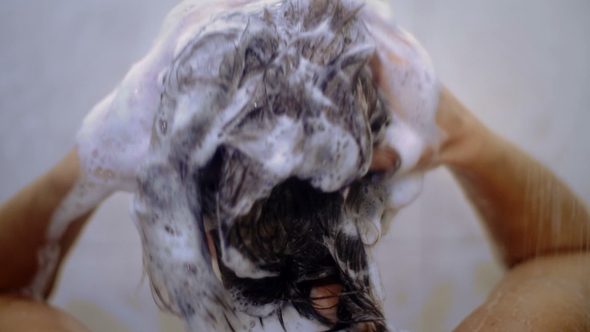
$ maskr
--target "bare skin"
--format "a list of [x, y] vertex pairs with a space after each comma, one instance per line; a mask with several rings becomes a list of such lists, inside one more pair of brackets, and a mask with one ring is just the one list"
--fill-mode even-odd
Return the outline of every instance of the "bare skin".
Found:
[[0, 298], [0, 332], [27, 331], [52, 332], [91, 332], [84, 325], [62, 310], [52, 307], [45, 303], [41, 302], [37, 302], [27, 298], [8, 295], [2, 295]]
[[484, 303], [458, 326], [454, 331], [590, 331], [590, 212], [586, 204], [549, 170], [513, 145], [490, 131], [447, 91], [443, 91], [437, 122], [442, 129], [451, 134], [441, 148], [437, 163], [449, 167], [471, 203], [480, 216], [484, 228], [488, 231], [500, 257], [509, 270], [504, 278]]
[[[79, 161], [75, 149], [52, 169], [41, 177], [20, 191], [0, 207], [0, 263], [2, 267], [0, 275], [0, 332], [9, 331], [49, 331], [82, 332], [88, 331], [84, 326], [66, 313], [50, 306], [46, 303], [10, 294], [28, 285], [32, 280], [37, 269], [37, 252], [44, 244], [50, 219], [56, 209], [72, 188], [80, 173]], [[93, 212], [89, 212], [73, 222], [60, 240], [60, 245], [64, 249], [60, 258], [62, 262]], [[50, 295], [58, 270], [53, 272], [50, 287], [44, 291], [45, 298]]]
[[[426, 170], [446, 165], [458, 182], [469, 201], [480, 217], [482, 225], [490, 235], [491, 244], [508, 270], [505, 277], [485, 302], [462, 322], [454, 331], [590, 331], [590, 211], [587, 205], [547, 168], [490, 130], [483, 124], [444, 87], [440, 95], [435, 121], [442, 134], [440, 140], [425, 147], [415, 168]], [[404, 71], [419, 75], [419, 67], [394, 47], [390, 48], [383, 51], [380, 57], [375, 57], [371, 64], [376, 79], [391, 105], [396, 105], [409, 95], [396, 93], [387, 74]], [[398, 164], [398, 156], [391, 154], [389, 145], [385, 145], [374, 153], [374, 170], [386, 171]], [[419, 50], [419, 44], [411, 38], [405, 38], [399, 30], [387, 24], [380, 24], [381, 33], [392, 40], [399, 39]], [[408, 114], [414, 109], [404, 109], [403, 105], [397, 112]]]
[[[78, 159], [76, 151], [72, 151], [59, 163], [47, 173], [20, 191], [0, 207], [0, 264], [4, 273], [0, 273], [0, 292], [3, 293], [22, 288], [30, 283], [37, 269], [37, 252], [44, 245], [48, 227], [51, 217], [61, 202], [72, 188], [80, 172]], [[61, 239], [60, 246], [64, 248], [61, 259], [65, 256], [92, 213], [88, 212], [74, 221]], [[45, 290], [45, 296], [49, 295], [51, 288]], [[56, 270], [51, 278], [55, 279]]]
[[[431, 150], [424, 151], [420, 164], [424, 167], [431, 168], [441, 165], [447, 166], [458, 181], [469, 201], [480, 215], [482, 224], [491, 236], [493, 246], [508, 269], [507, 274], [482, 305], [467, 317], [454, 331], [458, 332], [489, 331], [590, 331], [590, 212], [586, 204], [577, 197], [567, 186], [545, 167], [510, 143], [493, 133], [474, 117], [446, 88], [442, 93], [437, 115], [437, 124], [447, 135], [442, 143], [438, 154], [432, 154]], [[393, 157], [388, 163], [386, 156], [392, 154], [386, 148], [375, 151], [377, 163], [373, 164], [373, 171], [386, 171], [398, 162]], [[333, 301], [318, 303], [318, 307], [326, 308], [323, 314], [331, 315], [327, 308], [335, 307]], [[556, 219], [562, 222], [559, 228], [550, 227]]]

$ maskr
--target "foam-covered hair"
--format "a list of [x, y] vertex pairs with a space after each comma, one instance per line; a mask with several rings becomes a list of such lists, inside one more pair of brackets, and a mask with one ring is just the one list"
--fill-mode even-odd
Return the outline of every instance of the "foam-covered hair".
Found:
[[[275, 316], [283, 323], [283, 313], [292, 309], [326, 329], [353, 330], [369, 327], [373, 331], [387, 331], [382, 310], [371, 279], [369, 259], [365, 250], [366, 234], [383, 215], [386, 191], [367, 176], [373, 146], [379, 143], [390, 120], [367, 65], [374, 52], [374, 45], [364, 25], [357, 17], [360, 4], [352, 1], [320, 0], [290, 0], [243, 7], [216, 17], [187, 43], [161, 78], [161, 97], [153, 128], [150, 156], [138, 171], [138, 185], [133, 210], [142, 239], [145, 265], [156, 297], [161, 306], [182, 316], [191, 331], [231, 331], [252, 329], [252, 316], [263, 325], [266, 317]], [[311, 304], [310, 292], [313, 285], [320, 281], [340, 282], [343, 286], [335, 323], [317, 314]], [[221, 282], [214, 274], [207, 245], [206, 232], [213, 235], [220, 266]]]

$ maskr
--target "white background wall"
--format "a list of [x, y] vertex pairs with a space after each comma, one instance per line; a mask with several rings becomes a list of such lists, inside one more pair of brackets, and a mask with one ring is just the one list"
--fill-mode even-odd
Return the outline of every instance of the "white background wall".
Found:
[[[429, 52], [444, 83], [489, 126], [516, 143], [550, 167], [589, 203], [590, 199], [590, 129], [590, 19], [590, 0], [393, 0], [397, 20], [420, 40]], [[132, 63], [146, 53], [166, 13], [176, 4], [176, 0], [5, 0], [0, 2], [0, 201], [4, 201], [22, 187], [50, 168], [73, 147], [75, 133], [86, 112], [118, 83]], [[482, 300], [501, 276], [501, 270], [495, 263], [475, 217], [448, 173], [442, 169], [428, 174], [423, 193], [419, 200], [400, 214], [377, 251], [388, 296], [386, 305], [387, 315], [396, 326], [414, 331], [449, 331]], [[152, 301], [146, 280], [142, 285], [141, 250], [136, 230], [127, 215], [130, 196], [119, 194], [108, 200], [94, 217], [65, 267], [54, 303], [66, 309], [96, 332], [142, 331], [180, 331], [181, 327], [174, 318], [159, 313]]]

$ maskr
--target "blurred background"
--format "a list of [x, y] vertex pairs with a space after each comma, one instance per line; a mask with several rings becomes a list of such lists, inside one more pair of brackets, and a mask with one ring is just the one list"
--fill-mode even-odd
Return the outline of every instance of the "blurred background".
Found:
[[[392, 0], [397, 21], [419, 39], [430, 54], [442, 81], [488, 125], [546, 164], [571, 186], [586, 202], [590, 202], [590, 129], [590, 4], [589, 0]], [[130, 66], [147, 52], [165, 16], [178, 0], [2, 0], [0, 6], [0, 203], [51, 167], [73, 147], [75, 134], [85, 114], [121, 80]], [[427, 175], [423, 192], [419, 199], [399, 214], [376, 251], [387, 293], [386, 315], [396, 327], [418, 332], [450, 331], [472, 310], [482, 302], [502, 274], [475, 216], [448, 172], [441, 168]], [[69, 312], [96, 332], [140, 332], [182, 331], [181, 325], [174, 317], [160, 313], [152, 301], [147, 279], [142, 282], [142, 263], [139, 237], [128, 215], [130, 195], [117, 194], [106, 201], [93, 218], [64, 267], [53, 302]]]

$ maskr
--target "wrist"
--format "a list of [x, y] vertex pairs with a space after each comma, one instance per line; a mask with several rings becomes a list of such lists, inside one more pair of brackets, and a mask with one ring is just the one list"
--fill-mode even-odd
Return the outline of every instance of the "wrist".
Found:
[[494, 134], [482, 123], [447, 89], [443, 87], [437, 112], [436, 122], [442, 133], [440, 148], [438, 152], [437, 163], [439, 165], [449, 166], [459, 170], [467, 168], [481, 157], [481, 154], [486, 152], [493, 144], [489, 144], [493, 141]]
[[74, 184], [79, 174], [79, 166], [75, 149], [49, 171], [16, 194], [0, 207], [0, 262], [5, 271], [0, 274], [0, 292], [4, 291], [24, 288], [33, 280], [38, 264], [38, 250], [45, 245], [47, 233], [53, 215]]

